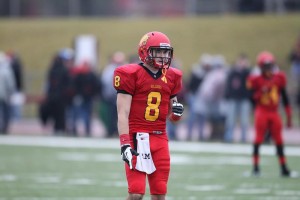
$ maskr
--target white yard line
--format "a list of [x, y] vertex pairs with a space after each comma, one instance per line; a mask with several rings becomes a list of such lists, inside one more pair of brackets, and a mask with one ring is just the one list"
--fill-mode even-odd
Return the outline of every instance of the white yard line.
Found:
[[[125, 198], [105, 197], [84, 197], [68, 198], [63, 198], [47, 197], [15, 197], [11, 199], [14, 200], [122, 200]], [[2, 199], [0, 196], [0, 200], [7, 200], [6, 198]]]
[[[5, 135], [0, 135], [0, 145], [10, 145], [31, 146], [52, 147], [75, 148], [89, 148], [112, 149], [119, 149], [119, 139], [90, 138], [85, 138], [81, 137], [77, 138], [65, 137], [43, 136], [27, 136]], [[252, 144], [238, 144], [216, 143], [190, 142], [178, 142], [170, 141], [170, 148], [171, 152], [184, 152], [195, 153], [199, 152], [208, 153], [236, 154], [244, 154], [248, 155], [252, 153]], [[300, 147], [292, 146], [286, 146], [285, 151], [287, 155], [294, 156], [300, 156]], [[274, 145], [262, 145], [261, 153], [265, 155], [274, 155], [276, 152]]]

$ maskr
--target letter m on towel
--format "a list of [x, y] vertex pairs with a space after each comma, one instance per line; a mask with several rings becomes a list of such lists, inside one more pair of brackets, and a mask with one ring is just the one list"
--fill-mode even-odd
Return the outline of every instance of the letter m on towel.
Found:
[[150, 153], [144, 153], [146, 154], [142, 154], [143, 159], [150, 159]]

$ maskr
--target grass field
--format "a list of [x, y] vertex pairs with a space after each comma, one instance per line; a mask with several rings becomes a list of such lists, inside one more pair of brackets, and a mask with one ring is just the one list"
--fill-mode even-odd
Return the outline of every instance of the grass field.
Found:
[[[55, 137], [36, 137], [2, 136], [0, 140], [0, 200], [107, 200], [118, 200], [125, 199], [127, 188], [123, 170], [123, 163], [120, 158], [119, 144], [118, 140]], [[247, 144], [198, 143], [170, 142], [172, 166], [167, 200], [273, 200], [300, 200], [300, 191], [299, 178], [280, 178], [276, 157], [275, 159], [273, 146], [265, 145], [262, 149], [262, 177], [249, 176], [251, 165], [251, 146]], [[300, 148], [295, 146], [288, 146], [286, 150], [290, 167], [296, 171], [300, 171]], [[144, 199], [149, 200], [149, 191]]]

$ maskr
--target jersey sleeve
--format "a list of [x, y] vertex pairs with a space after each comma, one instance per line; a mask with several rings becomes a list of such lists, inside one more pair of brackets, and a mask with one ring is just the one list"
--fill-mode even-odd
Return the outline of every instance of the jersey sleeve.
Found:
[[259, 91], [258, 80], [258, 76], [254, 75], [252, 75], [248, 77], [246, 81], [246, 88], [249, 90], [251, 102], [254, 104], [257, 102], [258, 102], [262, 95], [262, 91], [260, 89]]
[[249, 76], [246, 81], [246, 88], [249, 90], [253, 90], [255, 86], [255, 82], [254, 79], [255, 81], [255, 76]]
[[183, 86], [182, 79], [182, 72], [180, 70], [176, 69], [174, 69], [174, 86], [173, 90], [171, 94], [171, 98], [172, 97], [178, 94], [181, 90]]
[[126, 66], [123, 66], [116, 68], [114, 72], [114, 81], [113, 79], [114, 88], [118, 91], [116, 92], [127, 93], [133, 95], [135, 90], [135, 78], [134, 74], [127, 70], [126, 71]]

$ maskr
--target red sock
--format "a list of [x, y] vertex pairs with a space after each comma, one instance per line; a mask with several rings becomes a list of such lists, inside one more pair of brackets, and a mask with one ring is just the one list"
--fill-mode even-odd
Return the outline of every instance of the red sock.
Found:
[[279, 159], [280, 164], [282, 165], [286, 163], [286, 161], [285, 156], [280, 156]]
[[259, 156], [257, 155], [253, 155], [253, 163], [254, 165], [258, 165], [259, 163]]

